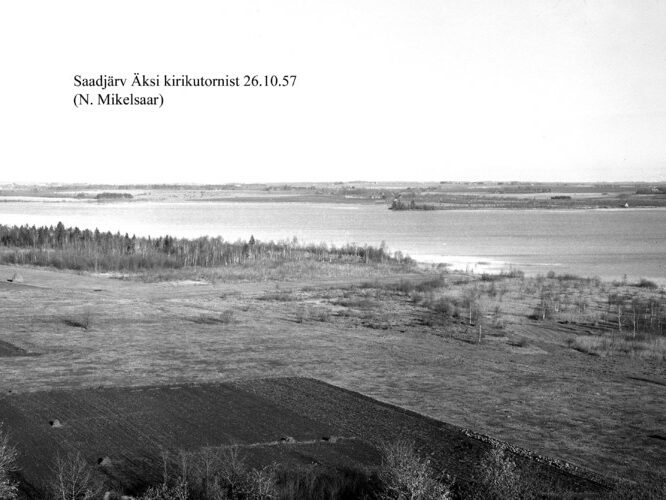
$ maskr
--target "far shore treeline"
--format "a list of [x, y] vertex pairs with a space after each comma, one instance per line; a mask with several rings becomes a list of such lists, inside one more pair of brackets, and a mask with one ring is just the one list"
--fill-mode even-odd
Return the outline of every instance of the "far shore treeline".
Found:
[[295, 237], [292, 241], [266, 242], [256, 241], [252, 235], [248, 241], [229, 242], [220, 237], [200, 237], [195, 239], [175, 238], [168, 235], [156, 238], [132, 236], [94, 230], [66, 227], [60, 222], [55, 226], [16, 226], [0, 225], [0, 259], [1, 263], [43, 266], [51, 266], [63, 269], [130, 272], [164, 268], [173, 269], [191, 266], [211, 267], [248, 264], [257, 261], [285, 261], [312, 260], [324, 262], [375, 263], [411, 263], [411, 259], [398, 251], [391, 255], [383, 243], [379, 248], [349, 244], [339, 247], [323, 244], [299, 244]]

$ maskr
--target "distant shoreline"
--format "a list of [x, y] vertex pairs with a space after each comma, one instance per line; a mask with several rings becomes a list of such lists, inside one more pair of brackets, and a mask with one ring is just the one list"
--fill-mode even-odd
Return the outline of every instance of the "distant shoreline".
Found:
[[578, 210], [624, 208], [666, 208], [666, 183], [510, 183], [497, 182], [479, 183], [404, 183], [338, 182], [325, 183], [194, 185], [45, 185], [21, 186], [15, 185], [0, 187], [0, 202], [17, 201], [92, 201], [106, 203], [152, 201], [177, 202], [293, 203], [317, 203], [381, 205], [394, 211], [477, 210], [512, 210], [555, 209]]
[[[271, 196], [252, 196], [236, 197], [200, 198], [137, 197], [133, 199], [104, 199], [45, 196], [12, 196], [0, 195], [0, 203], [75, 203], [98, 204], [130, 204], [153, 203], [279, 203], [290, 204], [294, 203], [380, 206], [385, 204], [377, 201], [359, 198], [346, 198], [323, 196], [309, 196], [289, 195], [281, 197]], [[425, 212], [448, 211], [506, 211], [563, 210], [572, 211], [595, 210], [638, 210], [661, 209], [666, 208], [666, 197], [653, 203], [642, 201], [641, 204], [625, 206], [602, 203], [596, 204], [533, 204], [500, 204], [493, 206], [481, 203], [465, 203], [445, 205], [426, 209], [407, 209], [391, 210], [390, 206], [386, 205], [387, 210], [395, 212]]]

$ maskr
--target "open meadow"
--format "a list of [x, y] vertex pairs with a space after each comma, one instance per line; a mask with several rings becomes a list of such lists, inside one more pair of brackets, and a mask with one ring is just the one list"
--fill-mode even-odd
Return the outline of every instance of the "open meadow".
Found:
[[[11, 265], [0, 265], [2, 313], [0, 328], [0, 392], [15, 396], [35, 391], [222, 382], [274, 377], [312, 377], [550, 457], [565, 460], [614, 480], [625, 480], [652, 487], [666, 481], [665, 340], [663, 329], [666, 316], [664, 291], [648, 280], [610, 283], [551, 273], [531, 279], [514, 270], [500, 275], [468, 275], [396, 262], [363, 263], [299, 260], [261, 266], [189, 267], [160, 271], [97, 273]], [[307, 400], [292, 403], [302, 416], [308, 413]]]

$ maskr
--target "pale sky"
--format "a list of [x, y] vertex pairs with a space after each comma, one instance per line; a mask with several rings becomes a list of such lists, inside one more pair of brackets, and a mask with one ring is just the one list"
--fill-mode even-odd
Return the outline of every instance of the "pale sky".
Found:
[[[0, 7], [0, 182], [202, 183], [379, 180], [666, 181], [666, 0], [535, 0], [513, 1], [481, 0], [196, 1], [107, 1], [4, 1]], [[102, 74], [131, 78], [134, 72], [216, 77], [249, 74], [298, 75], [294, 88], [111, 89], [123, 95], [164, 95], [163, 108], [106, 106], [73, 107], [74, 74], [89, 78]]]

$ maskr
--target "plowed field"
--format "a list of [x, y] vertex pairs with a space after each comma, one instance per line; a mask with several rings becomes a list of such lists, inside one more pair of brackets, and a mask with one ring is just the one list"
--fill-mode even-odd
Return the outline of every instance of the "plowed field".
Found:
[[[489, 447], [489, 439], [448, 424], [311, 379], [288, 378], [252, 380], [233, 383], [44, 391], [5, 395], [0, 398], [0, 417], [19, 448], [22, 479], [27, 491], [36, 491], [47, 482], [56, 456], [78, 451], [105, 476], [131, 488], [160, 479], [161, 451], [192, 451], [207, 447], [239, 446], [255, 466], [275, 462], [316, 463], [331, 466], [372, 466], [378, 464], [379, 456], [374, 445], [399, 439], [410, 439], [439, 466], [463, 481], [469, 480], [475, 464]], [[525, 472], [538, 477], [540, 482], [595, 495], [604, 491], [603, 480], [567, 464], [542, 458], [517, 448], [512, 448], [513, 458]]]

